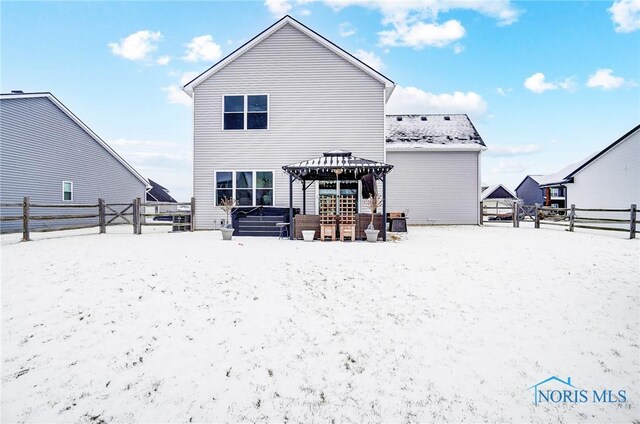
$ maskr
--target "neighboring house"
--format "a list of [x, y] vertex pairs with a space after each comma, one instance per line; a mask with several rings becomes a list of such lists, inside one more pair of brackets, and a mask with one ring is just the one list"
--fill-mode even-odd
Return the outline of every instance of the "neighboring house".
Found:
[[[567, 193], [567, 205], [575, 204], [579, 208], [622, 209], [628, 209], [633, 204], [640, 205], [640, 125], [638, 125], [598, 153], [590, 156], [565, 173], [561, 178], [555, 178], [542, 184], [542, 188], [566, 187]], [[628, 219], [628, 215], [623, 217], [620, 213], [598, 214], [590, 211], [587, 215], [602, 217], [606, 216], [623, 219]]]
[[[146, 194], [146, 200], [145, 213], [150, 214], [168, 212], [177, 212], [177, 205], [168, 205], [163, 203], [178, 203], [169, 193], [169, 190], [151, 179], [148, 180], [151, 187]], [[145, 220], [153, 221], [153, 217], [145, 217]]]
[[[19, 202], [27, 195], [33, 203], [64, 204], [96, 204], [100, 197], [108, 203], [131, 203], [133, 198], [144, 197], [148, 184], [146, 180], [51, 93], [33, 93], [14, 92], [0, 95], [0, 202], [5, 203]], [[53, 210], [33, 209], [32, 214], [49, 212], [53, 214], [92, 213], [86, 209], [57, 209]], [[57, 221], [32, 221], [33, 228], [60, 225]], [[22, 222], [2, 222], [2, 231], [11, 230], [20, 226]], [[17, 211], [3, 208], [3, 215], [15, 215]], [[64, 220], [65, 225], [72, 223], [76, 220]]]
[[527, 175], [515, 189], [516, 195], [522, 202], [525, 205], [530, 205], [532, 206], [536, 204], [543, 205], [544, 203], [544, 190], [540, 186], [540, 182], [542, 179], [543, 175]]
[[517, 195], [503, 185], [499, 183], [498, 185], [490, 186], [483, 190], [481, 198], [483, 208], [485, 208], [485, 212], [494, 213], [497, 215], [513, 215], [510, 211], [498, 208], [512, 207], [514, 203], [518, 203], [518, 199]]
[[[404, 124], [417, 120], [419, 125], [427, 126], [439, 120], [442, 130], [437, 135], [437, 141], [417, 140], [405, 144], [400, 134], [385, 132], [385, 120], [394, 122], [398, 117], [385, 117], [385, 106], [395, 87], [394, 82], [287, 15], [187, 84], [183, 90], [193, 98], [194, 116], [194, 195], [197, 200], [196, 229], [218, 228], [225, 215], [216, 204], [225, 197], [234, 197], [241, 206], [272, 206], [289, 208], [289, 181], [281, 166], [315, 158], [334, 150], [343, 150], [365, 159], [396, 164], [388, 182], [388, 210], [409, 211], [410, 223], [452, 223], [477, 224], [480, 194], [478, 157], [485, 146], [464, 115], [450, 115], [451, 122], [440, 116], [422, 121], [420, 117], [408, 116]], [[360, 193], [360, 181], [314, 182], [306, 191], [306, 211], [318, 211], [318, 196], [340, 193]], [[296, 182], [293, 195], [295, 208], [302, 208], [302, 186]], [[455, 132], [456, 122], [466, 127], [459, 140], [455, 133], [447, 134], [448, 128]], [[469, 201], [458, 201], [462, 196]]]

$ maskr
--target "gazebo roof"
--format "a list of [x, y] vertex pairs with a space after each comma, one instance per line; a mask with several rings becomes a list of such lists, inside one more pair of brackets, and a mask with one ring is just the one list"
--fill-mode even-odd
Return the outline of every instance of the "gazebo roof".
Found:
[[[323, 153], [323, 156], [283, 166], [283, 170], [297, 179], [304, 180], [335, 180], [336, 178], [342, 180], [348, 180], [359, 179], [365, 175], [373, 172], [377, 177], [388, 173], [393, 169], [393, 165], [353, 156], [351, 152], [339, 150], [332, 151]], [[336, 174], [335, 170], [342, 170], [341, 173]]]

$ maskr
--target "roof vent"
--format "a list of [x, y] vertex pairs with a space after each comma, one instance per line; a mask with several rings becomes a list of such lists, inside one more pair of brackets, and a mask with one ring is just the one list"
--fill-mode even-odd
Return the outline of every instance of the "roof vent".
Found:
[[400, 116], [397, 116], [396, 119], [397, 121], [401, 121], [404, 119]]
[[12, 90], [11, 93], [14, 94], [23, 94], [25, 93], [21, 90]]
[[427, 121], [427, 117], [425, 116], [421, 116], [421, 121]]
[[444, 116], [444, 120], [449, 121], [450, 121], [450, 116]]

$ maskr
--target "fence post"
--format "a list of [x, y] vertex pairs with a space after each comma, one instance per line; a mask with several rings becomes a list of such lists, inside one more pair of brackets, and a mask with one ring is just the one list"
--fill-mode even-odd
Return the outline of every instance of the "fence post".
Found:
[[539, 204], [536, 203], [535, 206], [535, 223], [534, 227], [537, 229], [541, 228], [540, 227], [540, 215]]
[[512, 218], [513, 228], [517, 228], [517, 205], [518, 204], [514, 203], [512, 205]]
[[191, 232], [195, 231], [195, 212], [196, 202], [195, 197], [191, 197], [191, 203], [190, 210], [191, 208], [190, 218], [191, 222], [190, 223], [190, 230]]
[[575, 204], [571, 204], [571, 209], [569, 213], [569, 231], [572, 232], [574, 231], [575, 215]]
[[516, 215], [516, 228], [519, 228], [520, 224], [520, 205], [516, 200], [515, 205]]
[[24, 197], [23, 200], [23, 236], [22, 241], [30, 241], [29, 224], [29, 216], [30, 212], [29, 205], [29, 197]]
[[99, 228], [99, 233], [102, 234], [106, 233], [106, 212], [105, 203], [104, 199], [100, 198], [98, 200]]
[[636, 220], [637, 206], [636, 204], [632, 204], [630, 208], [630, 239], [634, 239], [635, 238], [636, 228]]
[[137, 209], [138, 207], [136, 198], [134, 198], [132, 202], [132, 210], [133, 234], [137, 234], [138, 220], [138, 211]]
[[482, 227], [483, 223], [484, 213], [483, 206], [482, 202], [480, 202], [479, 205], [479, 225], [481, 225]]
[[139, 197], [135, 199], [136, 203], [136, 220], [137, 224], [136, 229], [136, 234], [140, 235], [141, 233], [142, 235], [142, 218], [143, 220], [142, 213], [141, 198]]

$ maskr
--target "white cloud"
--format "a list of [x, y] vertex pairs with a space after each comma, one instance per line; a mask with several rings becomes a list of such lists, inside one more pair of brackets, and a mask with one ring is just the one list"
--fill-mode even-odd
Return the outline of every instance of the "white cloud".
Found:
[[[383, 18], [382, 24], [391, 28], [379, 33], [380, 43], [395, 46], [408, 46], [416, 48], [427, 46], [442, 47], [464, 36], [464, 28], [458, 20], [450, 20], [442, 24], [438, 23], [439, 14], [453, 10], [470, 10], [496, 19], [499, 25], [509, 25], [517, 21], [521, 11], [515, 8], [509, 0], [266, 0], [265, 4], [272, 13], [278, 16], [287, 13], [296, 5], [314, 2], [322, 3], [337, 11], [350, 6], [357, 6], [375, 10], [381, 13]], [[342, 36], [351, 36], [356, 32], [346, 29], [340, 31]]]
[[112, 42], [108, 44], [113, 54], [131, 60], [143, 60], [147, 58], [149, 54], [157, 49], [157, 44], [162, 38], [162, 34], [159, 32], [155, 32], [146, 30], [136, 32], [117, 42]]
[[625, 33], [636, 31], [640, 29], [640, 0], [616, 0], [608, 10], [611, 14], [611, 18], [615, 25], [615, 31]]
[[537, 94], [547, 91], [561, 89], [569, 91], [574, 91], [577, 85], [574, 77], [569, 77], [557, 82], [547, 82], [544, 73], [538, 72], [527, 78], [524, 83], [525, 88]]
[[384, 65], [381, 58], [374, 53], [366, 51], [362, 49], [358, 49], [354, 54], [355, 58], [356, 57], [371, 67], [379, 71], [383, 69]]
[[192, 106], [192, 99], [185, 93], [176, 85], [171, 85], [160, 88], [167, 93], [167, 98], [169, 103], [178, 104], [186, 106]]
[[459, 54], [463, 52], [464, 50], [464, 46], [460, 44], [457, 44], [453, 46], [453, 49], [455, 54]]
[[291, 3], [287, 0], [265, 0], [264, 4], [272, 15], [279, 17], [288, 13], [292, 8]]
[[169, 56], [160, 56], [156, 61], [157, 64], [162, 65], [168, 65], [171, 59], [171, 57]]
[[339, 24], [339, 35], [343, 37], [348, 37], [354, 35], [357, 31], [355, 27], [350, 23], [350, 22], [346, 21]]
[[556, 84], [550, 83], [545, 81], [545, 75], [539, 72], [534, 74], [525, 80], [524, 85], [527, 89], [535, 93], [539, 94], [549, 90], [554, 90], [558, 88]]
[[433, 94], [414, 87], [407, 87], [397, 86], [387, 105], [387, 112], [391, 114], [422, 113], [466, 113], [473, 117], [477, 118], [483, 116], [487, 109], [487, 104], [481, 96], [474, 92], [465, 92], [456, 91], [451, 94], [446, 93], [440, 94]]
[[402, 24], [396, 25], [394, 29], [386, 31], [378, 32], [381, 45], [394, 46], [406, 46], [418, 49], [426, 46], [443, 47], [462, 38], [465, 34], [465, 30], [461, 23], [457, 20], [449, 20], [443, 24], [418, 22], [412, 25]]
[[311, 10], [307, 9], [304, 9], [300, 10], [299, 14], [302, 16], [307, 16], [311, 15]]
[[590, 75], [586, 85], [591, 88], [601, 88], [607, 90], [609, 90], [622, 87], [625, 83], [624, 78], [615, 76], [613, 74], [613, 69], [598, 69], [594, 74]]
[[490, 145], [486, 153], [485, 154], [489, 156], [500, 157], [506, 157], [528, 155], [536, 153], [540, 150], [540, 146], [535, 144], [527, 144], [523, 145]]
[[192, 191], [191, 183], [192, 163], [192, 143], [187, 139], [179, 142], [175, 141], [143, 140], [121, 138], [113, 140], [107, 142], [137, 170], [144, 176], [158, 182], [169, 189], [172, 196], [181, 202], [190, 199]]
[[518, 161], [512, 160], [501, 160], [499, 163], [492, 167], [491, 172], [494, 173], [523, 173], [529, 166], [529, 164]]
[[506, 95], [512, 91], [512, 88], [508, 88], [504, 89], [505, 88], [498, 87], [496, 90], [497, 93], [502, 96], [508, 96]]
[[186, 54], [183, 58], [184, 60], [189, 62], [208, 61], [215, 61], [222, 56], [222, 50], [220, 46], [214, 42], [211, 35], [201, 35], [193, 38], [187, 46]]

